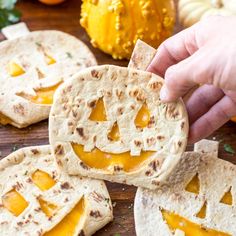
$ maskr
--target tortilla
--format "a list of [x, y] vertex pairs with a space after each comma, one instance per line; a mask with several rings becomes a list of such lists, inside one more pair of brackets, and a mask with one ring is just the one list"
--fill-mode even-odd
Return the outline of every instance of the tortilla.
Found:
[[[163, 79], [151, 73], [109, 65], [92, 67], [82, 71], [61, 86], [56, 93], [49, 120], [49, 130], [50, 142], [55, 156], [61, 168], [71, 175], [80, 175], [122, 183], [146, 187], [152, 189], [156, 188], [167, 179], [169, 175], [177, 165], [186, 146], [188, 130], [188, 120], [185, 108], [181, 100], [174, 103], [162, 103], [159, 98], [159, 92], [163, 83]], [[63, 151], [59, 153], [56, 151], [59, 147]]]
[[[235, 225], [236, 219], [236, 204], [235, 200], [236, 194], [236, 166], [226, 161], [217, 158], [218, 152], [218, 142], [205, 140], [195, 144], [195, 150], [199, 152], [189, 152], [184, 154], [185, 163], [182, 167], [182, 181], [168, 188], [160, 188], [156, 191], [152, 191], [142, 188], [138, 188], [134, 205], [135, 225], [137, 236], [142, 235], [152, 236], [156, 235], [160, 236], [177, 235], [217, 235], [221, 236], [232, 235], [236, 235], [236, 229]], [[197, 158], [200, 161], [197, 167], [192, 169], [192, 173], [187, 170]], [[183, 227], [190, 225], [188, 229]]]
[[16, 24], [10, 25], [5, 27], [1, 30], [3, 35], [8, 39], [13, 39], [24, 36], [30, 33], [30, 32], [27, 26], [24, 22], [21, 22]]
[[145, 71], [148, 67], [155, 55], [157, 51], [152, 47], [146, 43], [139, 39], [138, 39], [135, 45], [135, 47], [131, 56], [130, 62], [129, 63], [128, 68], [131, 68]]
[[10, 124], [19, 128], [22, 128], [48, 118], [55, 90], [66, 80], [79, 71], [87, 67], [92, 66], [97, 64], [93, 55], [87, 47], [81, 41], [74, 37], [65, 33], [58, 31], [36, 31], [12, 40], [8, 40], [0, 43], [0, 51], [1, 55], [0, 64], [1, 69], [0, 74], [0, 123], [4, 124]]
[[[157, 52], [157, 50], [152, 47], [141, 40], [138, 40], [133, 51], [128, 67], [129, 68], [131, 68], [145, 71], [148, 67], [152, 61], [155, 56], [155, 55]], [[186, 103], [192, 95], [197, 88], [199, 88], [199, 85], [195, 85], [188, 93], [183, 96], [183, 101]]]
[[29, 147], [18, 150], [0, 161], [0, 227], [1, 235], [43, 235], [47, 236], [54, 235], [91, 235], [112, 220], [112, 207], [110, 198], [106, 187], [103, 181], [73, 176], [69, 176], [65, 173], [59, 171], [52, 155], [51, 155], [49, 146], [40, 146], [36, 147]]

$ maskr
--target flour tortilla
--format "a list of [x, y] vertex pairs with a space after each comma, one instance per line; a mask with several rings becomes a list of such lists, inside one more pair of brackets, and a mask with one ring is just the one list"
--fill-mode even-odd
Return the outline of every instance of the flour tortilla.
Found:
[[[134, 209], [135, 221], [135, 225], [137, 236], [145, 235], [148, 236], [160, 236], [177, 235], [176, 232], [172, 232], [164, 220], [161, 213], [161, 208], [179, 215], [205, 228], [214, 229], [218, 231], [227, 233], [231, 235], [236, 235], [236, 229], [235, 225], [236, 219], [236, 204], [235, 200], [236, 194], [236, 166], [226, 161], [216, 158], [217, 153], [216, 148], [219, 142], [204, 140], [199, 143], [195, 144], [195, 149], [200, 152], [188, 152], [184, 153], [185, 165], [182, 166], [182, 176], [183, 180], [178, 184], [173, 185], [168, 188], [161, 188], [156, 191], [152, 191], [142, 188], [138, 188], [135, 200]], [[194, 193], [188, 192], [185, 189], [186, 186], [196, 174], [198, 173], [200, 184], [200, 192], [198, 195]], [[225, 193], [229, 191], [230, 187], [233, 198], [233, 205], [228, 205], [220, 202]], [[196, 213], [197, 215], [206, 200], [207, 206], [206, 217], [203, 219], [196, 217]], [[192, 164], [197, 159], [199, 159], [199, 164], [193, 168], [191, 172], [188, 171]], [[181, 235], [185, 235], [183, 231]]]
[[30, 32], [27, 26], [24, 22], [22, 22], [8, 26], [5, 27], [1, 30], [3, 35], [8, 39], [16, 39], [16, 38], [24, 36], [30, 33]]
[[[75, 235], [91, 235], [112, 220], [112, 207], [110, 198], [104, 182], [97, 180], [92, 180], [88, 178], [82, 178], [68, 175], [59, 171], [52, 155], [51, 155], [49, 146], [39, 146], [37, 147], [29, 147], [21, 149], [11, 154], [2, 160], [0, 162], [0, 229], [1, 235], [42, 235], [51, 229], [61, 221], [74, 207], [80, 201], [83, 196], [85, 200], [85, 210], [84, 214], [76, 228]], [[2, 206], [2, 196], [14, 188], [21, 194], [29, 204], [27, 208], [17, 217], [15, 216]], [[45, 171], [57, 182], [53, 187], [46, 191], [41, 191], [31, 180], [31, 175], [37, 170]], [[58, 212], [53, 216], [49, 218], [40, 210], [40, 206], [37, 199], [39, 196], [45, 200], [59, 207]]]
[[[36, 31], [12, 40], [8, 40], [0, 43], [0, 55], [1, 53], [0, 65], [1, 69], [0, 74], [0, 115], [8, 118], [8, 120], [0, 123], [9, 123], [19, 128], [22, 128], [45, 119], [49, 117], [50, 105], [46, 105], [36, 104], [18, 95], [23, 94], [27, 96], [36, 96], [36, 91], [43, 88], [48, 88], [63, 82], [79, 71], [90, 66], [97, 65], [96, 60], [88, 48], [81, 41], [74, 37], [65, 33], [58, 31]], [[16, 77], [11, 77], [6, 69], [10, 61], [13, 61], [23, 67], [26, 73]], [[47, 65], [45, 61], [45, 53], [57, 60], [55, 64]]]
[[[55, 100], [50, 114], [49, 123], [50, 142], [56, 158], [60, 162], [60, 166], [66, 172], [72, 175], [80, 175], [122, 183], [146, 187], [152, 189], [156, 188], [166, 180], [179, 161], [181, 156], [185, 149], [187, 141], [188, 127], [188, 120], [186, 111], [183, 104], [180, 100], [175, 103], [162, 103], [159, 98], [159, 92], [164, 80], [154, 74], [115, 66], [105, 65], [104, 66], [92, 67], [80, 72], [70, 80], [63, 84], [55, 94]], [[113, 166], [108, 170], [91, 168], [83, 163], [73, 150], [71, 143], [83, 144], [85, 152], [89, 152], [96, 147], [104, 152], [120, 154], [126, 152], [130, 152], [132, 156], [139, 156], [142, 151], [154, 151], [154, 153], [141, 167], [134, 171], [130, 172], [125, 172], [120, 165]], [[94, 103], [103, 96], [107, 117], [107, 122], [100, 122], [92, 121], [88, 119], [92, 110], [91, 103]], [[151, 113], [151, 118], [148, 126], [142, 129], [137, 129], [134, 123], [134, 119], [145, 101]], [[117, 122], [120, 130], [120, 141], [114, 142], [107, 137], [115, 122]], [[63, 148], [63, 152], [59, 154], [55, 151], [59, 146]]]
[[141, 40], [137, 40], [135, 47], [131, 56], [131, 58], [129, 63], [128, 68], [131, 68], [145, 71], [148, 67], [154, 57], [156, 53], [156, 49], [155, 49]]
[[[138, 40], [133, 51], [128, 67], [128, 68], [141, 70], [146, 71], [148, 67], [152, 61], [155, 56], [155, 55], [157, 52], [157, 50], [152, 47], [141, 40]], [[200, 86], [196, 85], [183, 97], [183, 101], [186, 103], [190, 97], [191, 97], [194, 92], [194, 91]]]

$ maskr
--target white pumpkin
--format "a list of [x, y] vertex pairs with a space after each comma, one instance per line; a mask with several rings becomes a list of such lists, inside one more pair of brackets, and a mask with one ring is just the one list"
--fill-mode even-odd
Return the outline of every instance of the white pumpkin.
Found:
[[234, 0], [179, 0], [178, 9], [179, 7], [179, 18], [180, 22], [184, 27], [188, 27], [194, 24], [203, 18], [213, 15], [219, 15], [223, 16], [236, 15], [236, 1]]

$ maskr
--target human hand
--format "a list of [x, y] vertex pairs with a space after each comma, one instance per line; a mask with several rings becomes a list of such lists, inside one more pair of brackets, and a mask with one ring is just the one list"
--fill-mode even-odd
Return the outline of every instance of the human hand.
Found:
[[190, 124], [189, 142], [193, 143], [209, 135], [228, 121], [231, 117], [236, 115], [236, 33], [235, 29], [236, 23], [236, 17], [225, 17], [215, 16], [204, 20], [168, 39], [160, 45], [155, 57], [148, 68], [148, 71], [158, 74], [165, 78], [165, 84], [161, 91], [161, 100], [168, 102], [173, 101], [187, 94], [191, 89], [197, 85], [203, 85], [195, 90], [186, 103]]

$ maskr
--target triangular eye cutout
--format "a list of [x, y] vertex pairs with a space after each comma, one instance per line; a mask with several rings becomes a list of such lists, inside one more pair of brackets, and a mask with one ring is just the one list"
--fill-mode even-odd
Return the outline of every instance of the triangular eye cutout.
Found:
[[8, 65], [8, 70], [9, 74], [13, 77], [19, 76], [25, 73], [24, 69], [18, 64], [13, 61], [11, 61]]
[[220, 203], [223, 203], [228, 205], [232, 205], [233, 203], [233, 199], [231, 191], [231, 186], [229, 190], [227, 191], [229, 192], [226, 192], [220, 201]]
[[135, 124], [137, 128], [143, 128], [147, 127], [150, 121], [150, 112], [146, 103], [144, 103], [138, 113], [135, 119]]
[[117, 123], [116, 121], [112, 128], [109, 134], [108, 133], [108, 138], [112, 141], [118, 141], [120, 140], [120, 136], [119, 127]]
[[105, 108], [103, 100], [103, 98], [99, 98], [94, 107], [90, 115], [89, 120], [94, 121], [107, 121], [106, 111]]
[[53, 216], [58, 209], [58, 207], [57, 206], [53, 204], [48, 202], [41, 198], [38, 199], [38, 200], [41, 208], [43, 212], [44, 212], [46, 216], [50, 217]]
[[56, 62], [56, 60], [51, 56], [45, 53], [44, 55], [46, 64], [49, 65], [55, 64]]
[[198, 174], [197, 173], [187, 185], [185, 188], [186, 191], [191, 192], [197, 194], [199, 194], [200, 188], [200, 183]]
[[205, 201], [204, 204], [200, 210], [196, 215], [196, 217], [203, 219], [206, 217], [206, 212], [207, 204]]

